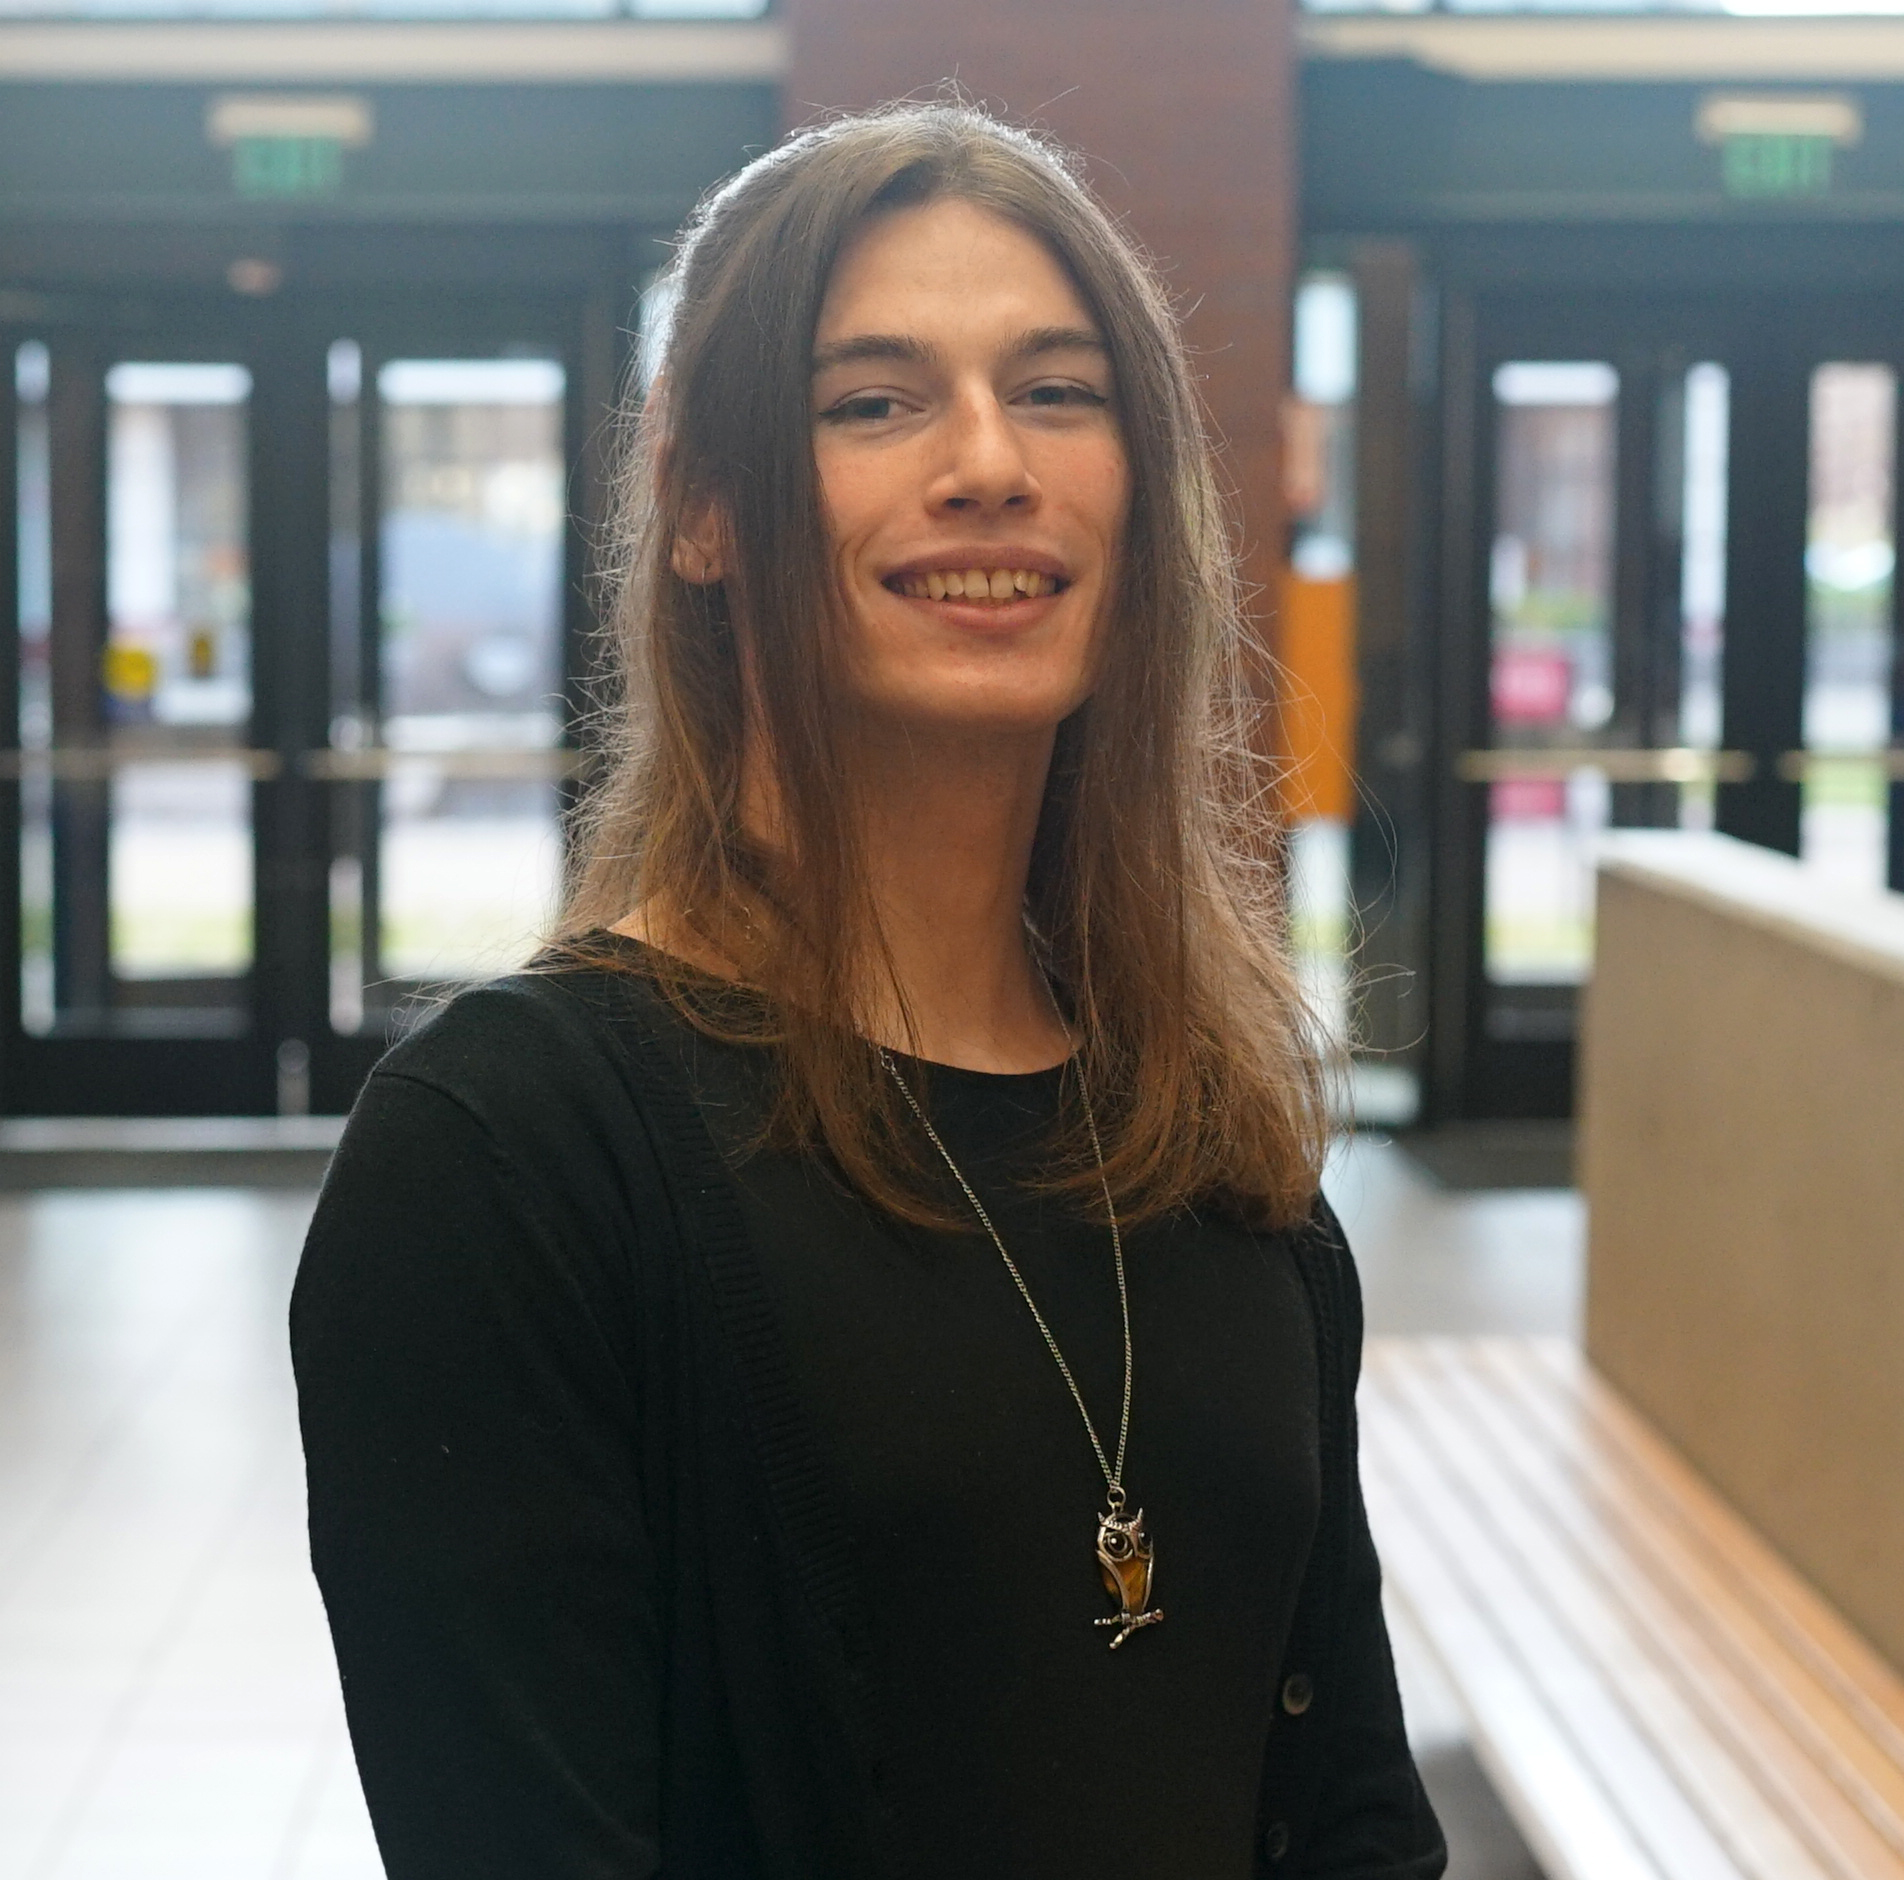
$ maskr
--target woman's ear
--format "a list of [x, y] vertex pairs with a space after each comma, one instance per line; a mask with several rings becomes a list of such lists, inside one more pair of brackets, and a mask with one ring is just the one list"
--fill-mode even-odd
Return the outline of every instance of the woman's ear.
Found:
[[693, 585], [714, 585], [724, 578], [727, 556], [728, 532], [725, 516], [714, 502], [697, 503], [685, 516], [671, 550], [671, 567], [677, 577]]

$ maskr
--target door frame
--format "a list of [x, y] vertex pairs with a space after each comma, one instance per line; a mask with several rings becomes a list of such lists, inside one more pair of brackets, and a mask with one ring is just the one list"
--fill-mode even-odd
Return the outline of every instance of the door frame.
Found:
[[[1808, 631], [1804, 569], [1809, 461], [1809, 393], [1812, 368], [1833, 358], [1890, 364], [1904, 383], [1904, 318], [1892, 296], [1787, 288], [1707, 294], [1506, 286], [1445, 291], [1441, 301], [1440, 558], [1433, 613], [1438, 647], [1431, 782], [1433, 860], [1429, 963], [1432, 1020], [1424, 1121], [1571, 1115], [1576, 1056], [1572, 1038], [1514, 1041], [1487, 1035], [1484, 918], [1487, 788], [1457, 775], [1461, 753], [1489, 743], [1491, 623], [1488, 570], [1494, 515], [1492, 368], [1508, 358], [1605, 358], [1620, 371], [1612, 633], [1617, 707], [1608, 742], [1644, 749], [1677, 696], [1677, 638], [1668, 673], [1660, 619], [1668, 592], [1677, 618], [1677, 568], [1665, 569], [1657, 517], [1658, 420], [1664, 374], [1709, 359], [1726, 367], [1730, 382], [1722, 745], [1751, 761], [1751, 777], [1717, 785], [1718, 831], [1789, 853], [1799, 851], [1801, 790], [1782, 762], [1802, 745]], [[1643, 826], [1663, 816], [1657, 785], [1615, 786], [1614, 824]], [[1889, 881], [1904, 888], [1904, 780], [1889, 788]], [[1904, 724], [1904, 655], [1893, 658], [1893, 737]], [[1899, 529], [1900, 476], [1893, 476], [1894, 532]], [[1892, 628], [1896, 645], [1898, 584], [1894, 579]]]
[[[564, 728], [561, 749], [573, 749], [584, 718], [597, 623], [591, 550], [605, 514], [608, 462], [605, 426], [629, 357], [627, 329], [612, 316], [603, 293], [539, 294], [518, 292], [482, 296], [387, 294], [316, 299], [302, 316], [322, 364], [334, 339], [351, 338], [361, 347], [363, 382], [369, 388], [379, 362], [395, 357], [492, 356], [516, 346], [559, 361], [564, 371], [563, 443], [569, 493], [564, 534], [560, 636]], [[302, 931], [311, 962], [301, 974], [300, 1037], [309, 1043], [313, 1108], [323, 1113], [346, 1109], [388, 1043], [436, 1003], [427, 988], [399, 1007], [388, 1030], [374, 1026], [353, 1035], [332, 1031], [329, 1010], [329, 875], [332, 852], [331, 794], [361, 791], [371, 827], [376, 827], [377, 783], [320, 780], [305, 774], [304, 753], [328, 750], [331, 697], [326, 634], [326, 668], [314, 697], [325, 703], [302, 714], [297, 786], [304, 798], [304, 851], [315, 906]], [[376, 686], [380, 589], [381, 432], [378, 406], [367, 391], [359, 397], [358, 616], [362, 638], [359, 651], [367, 686]], [[572, 781], [560, 786], [564, 838], [578, 788]]]
[[[207, 288], [149, 290], [140, 282], [0, 295], [0, 342], [9, 358], [24, 339], [99, 334], [99, 352], [132, 345], [148, 356], [231, 357], [253, 373], [248, 414], [253, 712], [249, 740], [264, 770], [252, 786], [255, 921], [248, 1030], [237, 1038], [36, 1037], [21, 1029], [20, 783], [0, 776], [0, 884], [0, 1115], [267, 1115], [304, 1101], [318, 1114], [347, 1110], [389, 1035], [332, 1033], [329, 1009], [331, 790], [364, 787], [315, 778], [307, 756], [330, 746], [330, 402], [325, 364], [331, 340], [348, 336], [381, 352], [433, 357], [527, 343], [561, 361], [567, 379], [563, 426], [570, 498], [562, 567], [562, 663], [568, 739], [581, 715], [594, 623], [589, 558], [606, 490], [607, 425], [631, 351], [635, 269], [620, 268], [501, 287], [465, 280], [405, 283], [405, 230], [364, 231], [364, 244], [391, 257], [383, 273], [359, 251], [352, 273], [382, 285], [318, 284], [256, 299]], [[17, 451], [0, 450], [0, 754], [19, 746], [19, 605]], [[305, 1045], [308, 1071], [287, 1090], [278, 1048], [288, 1040]], [[11, 370], [0, 387], [0, 415], [17, 438], [19, 409]], [[595, 259], [637, 247], [625, 235], [576, 244]], [[97, 580], [104, 584], [103, 455], [98, 463]], [[374, 592], [366, 584], [364, 621], [375, 621]], [[374, 579], [375, 553], [365, 554], [366, 583]]]
[[[55, 348], [55, 374], [64, 360], [96, 380], [115, 356], [218, 360], [245, 365], [253, 380], [246, 411], [252, 716], [244, 738], [262, 772], [282, 745], [273, 718], [296, 689], [295, 654], [323, 597], [296, 531], [296, 474], [308, 412], [300, 409], [278, 308], [201, 294], [87, 293], [34, 296], [39, 305], [0, 321], [0, 344], [10, 362], [21, 342], [43, 338]], [[279, 903], [285, 824], [294, 809], [281, 778], [257, 773], [251, 786], [254, 934], [243, 1031], [228, 1037], [37, 1036], [23, 1030], [21, 1002], [21, 783], [10, 773], [0, 784], [0, 889], [0, 1023], [5, 1039], [0, 1111], [9, 1114], [263, 1114], [277, 1108], [274, 1046], [266, 1044], [283, 1001], [288, 927]], [[105, 411], [103, 398], [87, 401], [80, 438], [58, 440], [81, 512], [53, 522], [55, 610], [81, 586], [85, 613], [97, 621], [87, 640], [105, 634]], [[18, 767], [20, 690], [16, 451], [8, 448], [3, 486], [6, 593], [0, 624], [0, 747]], [[19, 403], [10, 369], [0, 402], [10, 439], [18, 436]], [[90, 553], [74, 553], [75, 529], [90, 539]], [[74, 649], [84, 661], [95, 657], [88, 645]], [[55, 488], [65, 479], [56, 456]]]

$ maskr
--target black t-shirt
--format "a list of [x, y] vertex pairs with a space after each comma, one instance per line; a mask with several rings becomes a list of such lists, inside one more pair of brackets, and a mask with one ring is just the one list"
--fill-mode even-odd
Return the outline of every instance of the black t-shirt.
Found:
[[[1112, 1868], [1215, 1880], [1247, 1880], [1278, 1666], [1314, 1528], [1318, 1488], [1315, 1333], [1288, 1243], [1215, 1218], [1176, 1218], [1125, 1233], [1135, 1381], [1125, 1482], [1155, 1544], [1154, 1602], [1166, 1615], [1112, 1651], [1094, 1542], [1105, 1482], [1070, 1394], [999, 1254], [948, 1175], [945, 1202], [970, 1220], [970, 1231], [921, 1230], [872, 1210], [817, 1158], [758, 1148], [762, 1053], [685, 1034], [691, 1084], [737, 1175], [748, 1226], [780, 1323], [794, 1383], [850, 1538], [871, 1621], [886, 1792], [909, 1876], [1068, 1875]], [[1065, 1070], [1000, 1076], [906, 1062], [906, 1073], [960, 1169], [981, 1197], [1066, 1357], [1108, 1453], [1115, 1453], [1122, 1382], [1122, 1338], [1110, 1234], [1075, 1205], [1030, 1193], [1025, 1182], [1067, 1098]]]

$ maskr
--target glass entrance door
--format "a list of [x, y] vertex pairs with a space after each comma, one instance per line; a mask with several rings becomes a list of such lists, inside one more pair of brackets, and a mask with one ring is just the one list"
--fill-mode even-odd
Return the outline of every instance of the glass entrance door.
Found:
[[1, 932], [13, 943], [0, 991], [0, 1111], [12, 1114], [220, 1114], [343, 1108], [396, 1029], [437, 995], [522, 963], [551, 915], [561, 866], [560, 813], [572, 769], [567, 698], [581, 592], [579, 538], [570, 521], [574, 324], [563, 307], [529, 307], [476, 332], [461, 309], [411, 310], [383, 327], [340, 310], [273, 309], [247, 321], [209, 309], [133, 332], [74, 322], [7, 333], [14, 617], [7, 641], [0, 797], [11, 811]]
[[1803, 750], [1787, 761], [1802, 783], [1800, 853], [1826, 880], [1855, 889], [1885, 885], [1891, 848], [1889, 811], [1894, 677], [1897, 369], [1885, 361], [1827, 360], [1813, 367], [1808, 390], [1809, 446], [1805, 560], [1806, 594]]
[[1470, 546], [1449, 579], [1445, 773], [1450, 776], [1436, 949], [1436, 1113], [1445, 1116], [1566, 1115], [1571, 1105], [1577, 999], [1592, 970], [1594, 865], [1600, 834], [1616, 825], [1714, 828], [1799, 853], [1827, 881], [1865, 891], [1896, 884], [1904, 847], [1892, 809], [1904, 771], [1895, 728], [1896, 384], [1903, 339], [1875, 307], [1593, 303], [1575, 297], [1564, 306], [1508, 305], [1478, 310], [1466, 380], [1472, 425], [1457, 424], [1451, 508]]
[[520, 963], [552, 914], [560, 870], [560, 795], [573, 761], [565, 750], [566, 376], [561, 360], [547, 356], [367, 357], [355, 340], [330, 348], [337, 567], [344, 572], [333, 602], [334, 704], [328, 748], [314, 755], [311, 774], [332, 783], [329, 1024], [338, 1036], [383, 1035], [406, 1003], [427, 989], [494, 974]]
[[1492, 377], [1495, 442], [1495, 525], [1489, 547], [1489, 711], [1493, 748], [1526, 761], [1500, 764], [1489, 781], [1484, 890], [1484, 953], [1490, 997], [1486, 1022], [1495, 1036], [1542, 1036], [1565, 1007], [1529, 995], [1579, 984], [1591, 955], [1591, 850], [1608, 817], [1606, 774], [1560, 754], [1596, 751], [1614, 714], [1612, 643], [1619, 373], [1605, 360], [1513, 360], [1497, 365]]
[[13, 1039], [3, 1093], [8, 1107], [68, 1108], [79, 1083], [97, 1086], [106, 1108], [164, 1109], [168, 1081], [203, 1089], [210, 1109], [262, 1107], [258, 1006], [256, 793], [280, 768], [255, 714], [253, 678], [254, 348], [234, 330], [223, 345], [183, 326], [169, 334], [54, 331], [10, 336], [14, 616], [5, 662], [15, 678], [3, 757], [5, 791], [14, 809], [6, 928], [17, 938], [0, 998]]

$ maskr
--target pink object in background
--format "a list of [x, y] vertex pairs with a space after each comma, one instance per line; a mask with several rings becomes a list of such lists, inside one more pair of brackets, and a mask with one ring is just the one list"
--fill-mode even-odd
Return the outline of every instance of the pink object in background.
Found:
[[1549, 821], [1563, 818], [1566, 806], [1566, 787], [1563, 779], [1519, 778], [1495, 782], [1490, 789], [1490, 821]]
[[1565, 720], [1572, 688], [1572, 666], [1566, 654], [1557, 651], [1505, 648], [1496, 651], [1491, 667], [1491, 696], [1494, 719], [1499, 723], [1548, 723]]

